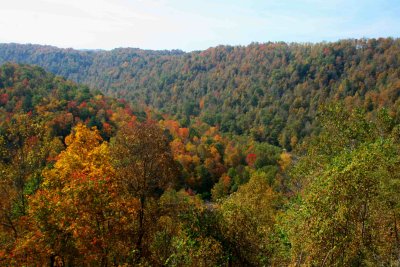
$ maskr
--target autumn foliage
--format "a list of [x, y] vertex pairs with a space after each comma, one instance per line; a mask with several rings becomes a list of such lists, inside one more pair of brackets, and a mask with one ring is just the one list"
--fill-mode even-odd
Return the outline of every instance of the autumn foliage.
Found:
[[[24, 50], [27, 58], [37, 49], [46, 56], [30, 58], [44, 64], [56, 51], [61, 52], [52, 59], [52, 70], [100, 87], [104, 93], [50, 74], [38, 67], [8, 63], [0, 67], [0, 266], [396, 266], [400, 263], [399, 223], [400, 213], [400, 155], [398, 40], [388, 39], [372, 40], [351, 40], [322, 44], [288, 44], [280, 43], [254, 44], [244, 47], [215, 47], [202, 52], [150, 51], [123, 49], [95, 52], [67, 50], [36, 46], [0, 45], [0, 58], [5, 47]], [[59, 68], [55, 63], [64, 58], [70, 58], [76, 67], [71, 69], [69, 60]], [[118, 94], [118, 98], [106, 97], [103, 93]]]

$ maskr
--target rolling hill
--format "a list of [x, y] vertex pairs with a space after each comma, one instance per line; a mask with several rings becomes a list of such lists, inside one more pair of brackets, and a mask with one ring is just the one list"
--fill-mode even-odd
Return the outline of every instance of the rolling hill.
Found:
[[183, 126], [191, 125], [197, 117], [211, 126], [218, 126], [221, 131], [238, 135], [251, 135], [254, 140], [264, 141], [290, 149], [305, 137], [316, 133], [320, 130], [315, 118], [321, 105], [332, 102], [341, 101], [350, 109], [363, 106], [373, 117], [377, 109], [387, 107], [395, 117], [399, 119], [400, 73], [400, 39], [383, 38], [379, 39], [346, 40], [330, 43], [304, 44], [269, 43], [261, 44], [255, 43], [248, 46], [220, 46], [201, 51], [187, 53], [180, 51], [154, 51], [129, 48], [120, 48], [109, 51], [84, 51], [36, 45], [0, 44], [0, 63], [10, 61], [38, 65], [56, 74], [101, 90], [105, 94], [123, 98], [137, 106], [149, 106], [161, 113], [175, 116]]

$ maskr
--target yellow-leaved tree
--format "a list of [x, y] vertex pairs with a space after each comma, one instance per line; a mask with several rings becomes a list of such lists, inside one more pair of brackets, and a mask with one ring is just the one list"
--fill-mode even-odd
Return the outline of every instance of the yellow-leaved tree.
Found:
[[108, 143], [103, 141], [97, 129], [90, 129], [79, 123], [65, 141], [67, 148], [59, 156], [53, 168], [43, 171], [44, 179], [41, 188], [31, 197], [29, 212], [32, 222], [32, 230], [18, 242], [15, 253], [20, 255], [26, 264], [54, 264], [58, 261], [68, 265], [89, 265], [106, 266], [115, 261], [125, 261], [122, 255], [128, 256], [129, 252], [123, 253], [127, 246], [123, 241], [130, 242], [122, 237], [126, 236], [124, 225], [135, 215], [137, 201], [133, 199], [131, 201], [119, 199], [117, 185], [115, 179], [114, 170], [110, 163], [110, 159]]

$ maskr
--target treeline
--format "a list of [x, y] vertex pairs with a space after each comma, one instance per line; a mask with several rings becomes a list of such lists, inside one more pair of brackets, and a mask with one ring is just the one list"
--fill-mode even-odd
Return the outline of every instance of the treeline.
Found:
[[237, 135], [249, 135], [257, 142], [265, 142], [291, 150], [307, 136], [318, 133], [320, 127], [315, 118], [320, 106], [333, 101], [342, 100], [347, 108], [356, 106], [364, 108], [370, 115], [374, 115], [378, 109], [385, 107], [399, 117], [400, 67], [400, 43], [399, 39], [376, 39], [346, 40], [330, 43], [306, 44], [267, 43], [244, 46], [221, 46], [201, 51], [186, 53], [179, 51], [151, 51], [136, 49], [122, 48], [109, 51], [81, 51], [44, 46], [30, 45], [4, 44], [0, 45], [0, 62], [13, 61], [39, 65], [52, 72], [85, 84], [93, 88], [98, 88], [104, 93], [123, 98], [139, 107], [148, 106], [162, 114], [172, 115], [184, 128], [193, 125], [199, 119], [211, 126], [216, 126], [220, 131]]

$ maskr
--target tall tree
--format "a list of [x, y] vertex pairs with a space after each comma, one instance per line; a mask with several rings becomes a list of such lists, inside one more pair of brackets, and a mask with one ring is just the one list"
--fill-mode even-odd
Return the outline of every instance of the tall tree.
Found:
[[153, 122], [147, 121], [143, 123], [127, 124], [120, 129], [115, 138], [112, 145], [112, 154], [114, 161], [114, 166], [121, 192], [119, 193], [138, 198], [140, 202], [140, 206], [138, 212], [138, 223], [137, 228], [134, 234], [137, 234], [136, 246], [137, 254], [136, 260], [139, 262], [143, 254], [143, 239], [147, 230], [145, 221], [151, 218], [146, 218], [146, 205], [149, 199], [157, 199], [166, 188], [173, 186], [174, 182], [177, 177], [177, 169], [167, 139], [164, 135], [162, 130]]
[[120, 255], [118, 237], [123, 229], [123, 221], [127, 221], [126, 217], [135, 212], [135, 201], [128, 202], [131, 206], [127, 207], [125, 202], [122, 208], [117, 193], [114, 172], [109, 156], [108, 144], [103, 141], [96, 129], [90, 129], [79, 123], [65, 141], [67, 148], [59, 156], [54, 168], [48, 169], [43, 172], [44, 179], [40, 189], [30, 199], [29, 215], [31, 229], [18, 242], [14, 252], [16, 257], [20, 256], [21, 263], [31, 265], [42, 265], [49, 261], [54, 263], [57, 259], [68, 265], [89, 265], [108, 266], [116, 255]]
[[26, 217], [29, 204], [28, 197], [36, 191], [42, 179], [41, 172], [47, 162], [46, 160], [49, 155], [54, 153], [58, 153], [63, 147], [61, 143], [57, 138], [52, 139], [44, 129], [43, 123], [29, 115], [25, 114], [14, 114], [11, 120], [3, 123], [2, 133], [0, 136], [0, 246], [7, 251], [12, 245], [15, 240], [24, 234], [26, 226], [24, 220]]
[[241, 266], [253, 266], [278, 265], [283, 263], [274, 262], [277, 255], [278, 244], [275, 232], [276, 217], [280, 201], [279, 194], [273, 191], [268, 182], [267, 174], [261, 171], [252, 173], [250, 180], [239, 188], [237, 192], [233, 193], [230, 197], [223, 201], [219, 211], [221, 215], [221, 227], [225, 241], [227, 250], [230, 254], [230, 262]]
[[[324, 131], [310, 147], [307, 154], [301, 159], [294, 172], [303, 184], [303, 190], [294, 200], [288, 212], [288, 223], [289, 235], [292, 245], [293, 262], [299, 264], [309, 264], [319, 266], [374, 266], [382, 264], [391, 265], [399, 265], [399, 237], [398, 232], [399, 200], [394, 191], [398, 194], [400, 177], [399, 170], [400, 159], [399, 155], [398, 128], [394, 127], [385, 127], [391, 124], [384, 122], [385, 128], [379, 127], [380, 122], [374, 124], [361, 115], [364, 113], [354, 110], [350, 115], [336, 105], [326, 111], [324, 118]], [[391, 120], [389, 116], [383, 111], [380, 119]]]

